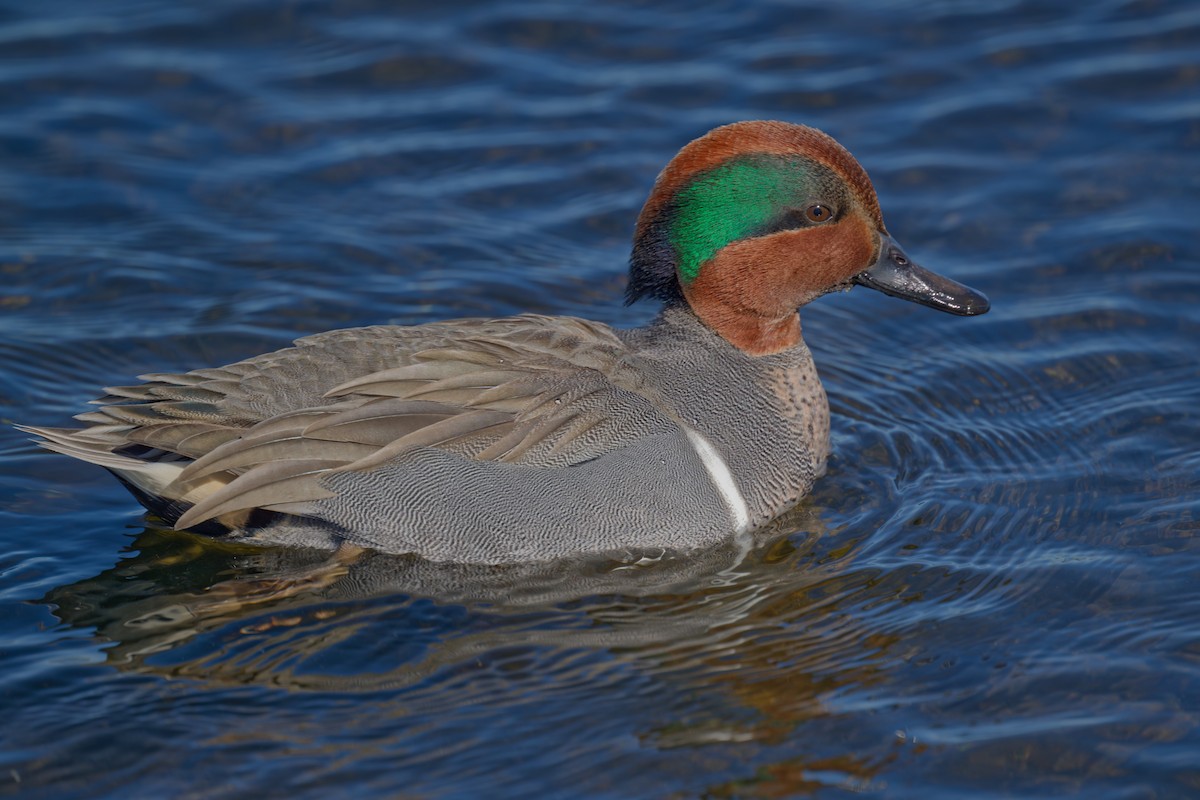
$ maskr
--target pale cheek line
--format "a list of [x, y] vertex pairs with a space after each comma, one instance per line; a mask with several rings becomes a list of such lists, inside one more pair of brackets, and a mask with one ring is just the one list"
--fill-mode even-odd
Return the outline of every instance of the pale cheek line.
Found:
[[736, 533], [743, 533], [750, 529], [749, 512], [743, 497], [737, 486], [732, 474], [723, 458], [713, 445], [701, 433], [684, 426], [684, 431], [709, 475], [713, 484], [729, 509]]

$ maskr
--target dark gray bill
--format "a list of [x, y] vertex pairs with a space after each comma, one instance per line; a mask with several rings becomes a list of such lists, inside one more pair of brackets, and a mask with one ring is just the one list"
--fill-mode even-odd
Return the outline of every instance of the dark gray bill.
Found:
[[879, 256], [873, 265], [853, 278], [853, 282], [882, 292], [891, 296], [907, 300], [956, 315], [969, 316], [983, 314], [989, 310], [990, 304], [986, 296], [969, 287], [925, 269], [910, 260], [899, 245], [890, 236], [883, 236]]

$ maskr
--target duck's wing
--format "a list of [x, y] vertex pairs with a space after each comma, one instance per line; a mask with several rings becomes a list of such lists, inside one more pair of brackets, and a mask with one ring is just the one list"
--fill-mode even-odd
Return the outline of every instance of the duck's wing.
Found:
[[[185, 529], [213, 519], [232, 526], [254, 508], [303, 515], [314, 501], [334, 496], [321, 482], [329, 473], [370, 470], [418, 448], [439, 448], [470, 459], [562, 467], [596, 457], [629, 433], [623, 417], [634, 414], [643, 426], [655, 414], [643, 397], [613, 384], [626, 353], [620, 340], [605, 326], [577, 319], [525, 316], [448, 331], [429, 331], [389, 356], [395, 366], [363, 372], [330, 386], [328, 376], [320, 395], [308, 386], [319, 381], [300, 377], [304, 369], [346, 375], [345, 365], [318, 358], [299, 359], [288, 351], [226, 368], [175, 375], [157, 375], [147, 385], [110, 389], [109, 404], [80, 418], [91, 426], [83, 431], [39, 430], [47, 447], [105, 465], [126, 479], [154, 473], [154, 486], [141, 489], [190, 505], [175, 525]], [[280, 400], [287, 375], [304, 384]], [[294, 349], [332, 346], [318, 337]], [[394, 331], [421, 331], [425, 326]]]

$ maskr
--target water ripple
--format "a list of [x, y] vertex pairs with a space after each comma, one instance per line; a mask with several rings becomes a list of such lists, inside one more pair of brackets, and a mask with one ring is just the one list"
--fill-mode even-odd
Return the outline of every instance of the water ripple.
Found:
[[328, 327], [539, 311], [640, 325], [653, 309], [619, 306], [632, 222], [659, 168], [685, 140], [735, 118], [782, 118], [827, 128], [859, 157], [875, 179], [889, 227], [919, 261], [987, 291], [992, 313], [963, 321], [857, 289], [805, 308], [802, 323], [833, 404], [835, 457], [808, 502], [741, 549], [480, 572], [372, 556], [346, 565], [320, 554], [243, 551], [155, 528], [105, 474], [40, 454], [16, 432], [0, 427], [3, 712], [22, 723], [0, 733], [0, 769], [28, 792], [83, 796], [346, 792], [370, 796], [778, 797], [872, 793], [891, 796], [1190, 796], [1196, 793], [1197, 593], [1200, 289], [1195, 238], [1199, 8], [1188, 2], [904, 4], [563, 4], [458, 2], [438, 7], [367, 2], [170, 4], [122, 0], [100, 7], [70, 1], [0, 7], [0, 140], [8, 157], [0, 167], [0, 419], [60, 425], [100, 388], [140, 373], [226, 363]]

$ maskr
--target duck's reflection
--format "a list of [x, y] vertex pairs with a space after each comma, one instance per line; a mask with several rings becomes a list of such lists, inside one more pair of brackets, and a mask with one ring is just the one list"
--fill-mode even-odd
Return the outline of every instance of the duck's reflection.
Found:
[[[818, 546], [821, 522], [803, 508], [747, 544], [691, 554], [626, 554], [621, 558], [495, 567], [436, 564], [420, 559], [350, 549], [333, 553], [299, 550], [235, 548], [190, 535], [147, 528], [132, 544], [137, 552], [97, 576], [52, 590], [44, 599], [67, 625], [93, 628], [106, 641], [107, 662], [119, 669], [229, 684], [259, 683], [299, 690], [367, 692], [399, 690], [406, 703], [447, 704], [451, 684], [457, 701], [486, 690], [487, 674], [568, 670], [591, 670], [589, 702], [614, 679], [613, 663], [698, 698], [711, 710], [684, 724], [640, 731], [640, 738], [657, 749], [748, 741], [777, 745], [807, 720], [830, 713], [822, 699], [845, 684], [873, 684], [879, 671], [873, 663], [894, 640], [863, 629], [864, 621], [838, 609], [871, 580], [849, 568], [851, 556]], [[842, 764], [855, 780], [868, 780], [872, 770], [852, 758]], [[809, 773], [790, 761], [774, 765], [780, 776]], [[474, 685], [460, 681], [464, 672], [483, 677]]]

